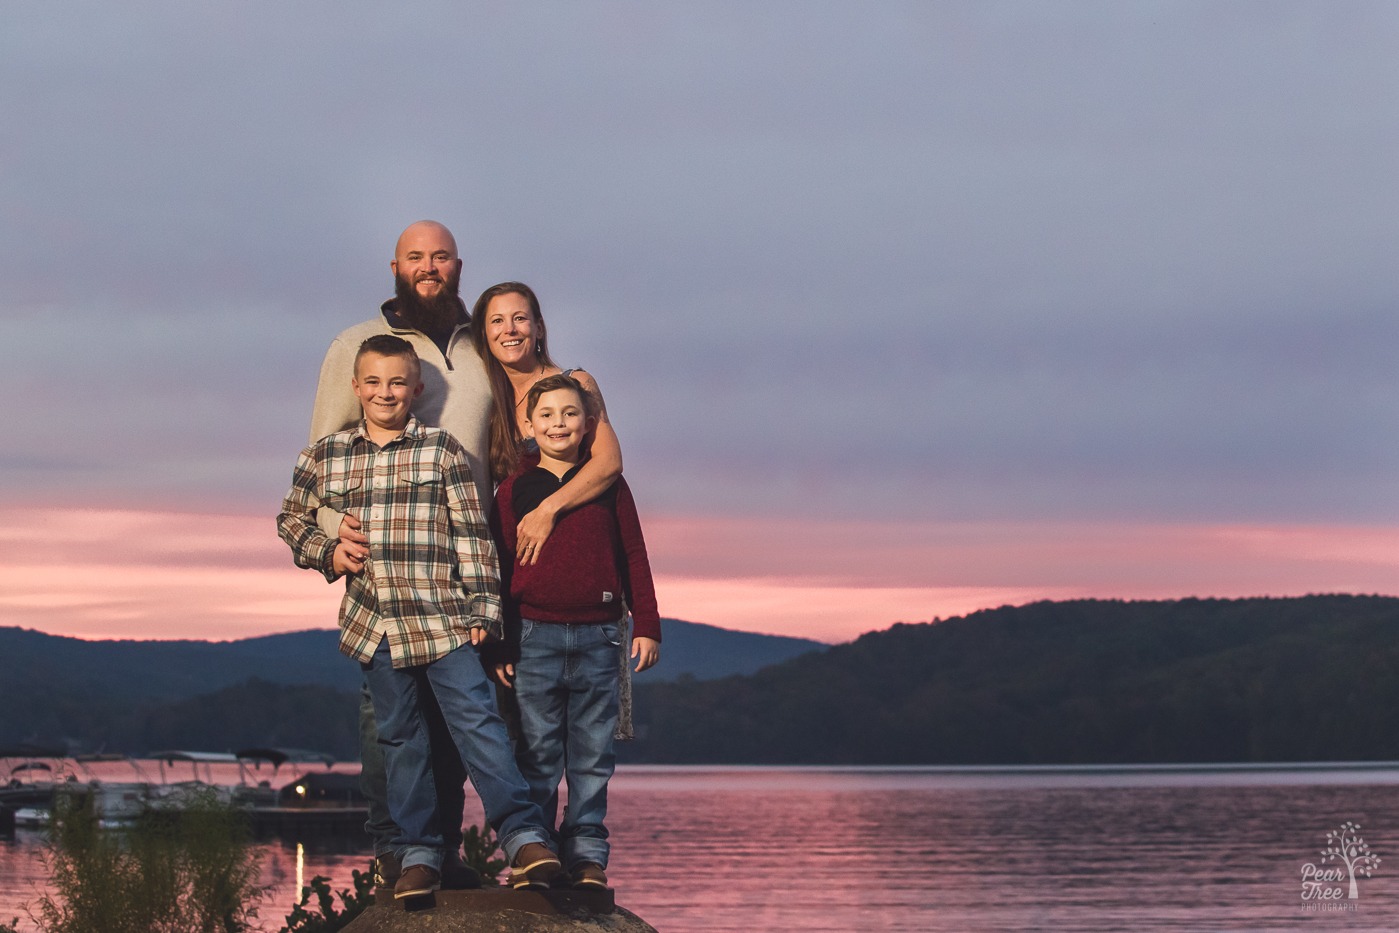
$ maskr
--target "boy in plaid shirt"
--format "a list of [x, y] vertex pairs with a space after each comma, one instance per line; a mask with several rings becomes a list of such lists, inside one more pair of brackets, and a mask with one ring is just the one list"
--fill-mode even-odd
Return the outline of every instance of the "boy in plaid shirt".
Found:
[[[352, 384], [364, 414], [360, 426], [322, 438], [301, 453], [277, 523], [280, 535], [292, 549], [297, 566], [322, 572], [329, 582], [346, 575], [346, 592], [340, 610], [340, 651], [362, 662], [387, 763], [390, 812], [402, 835], [394, 841], [403, 869], [394, 892], [400, 898], [426, 894], [439, 887], [443, 841], [435, 822], [436, 795], [430, 771], [428, 737], [419, 712], [422, 691], [430, 691], [438, 704], [491, 824], [512, 867], [512, 885], [546, 887], [561, 865], [549, 845], [543, 817], [515, 763], [506, 729], [494, 706], [490, 685], [475, 650], [482, 642], [502, 637], [497, 559], [463, 447], [446, 431], [423, 426], [411, 414], [411, 403], [422, 391], [419, 360], [409, 342], [388, 334], [366, 339], [357, 353]], [[361, 563], [317, 527], [315, 512], [322, 505], [357, 517], [369, 537], [369, 557]]]

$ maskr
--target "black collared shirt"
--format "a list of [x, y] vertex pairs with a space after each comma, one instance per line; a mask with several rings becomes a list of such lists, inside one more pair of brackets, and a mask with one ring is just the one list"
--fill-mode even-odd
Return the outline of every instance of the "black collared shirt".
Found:
[[381, 305], [381, 311], [387, 324], [395, 330], [415, 330], [432, 340], [446, 358], [452, 336], [461, 327], [470, 323], [470, 315], [464, 303], [458, 298], [459, 314], [457, 322], [444, 332], [432, 332], [425, 328], [408, 322], [399, 309], [397, 297], [388, 300]]

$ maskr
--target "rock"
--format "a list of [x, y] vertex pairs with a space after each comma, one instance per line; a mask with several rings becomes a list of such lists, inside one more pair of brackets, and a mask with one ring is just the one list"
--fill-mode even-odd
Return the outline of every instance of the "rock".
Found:
[[508, 888], [458, 891], [440, 891], [426, 897], [395, 901], [389, 891], [379, 891], [376, 903], [344, 928], [344, 933], [557, 933], [656, 933], [653, 927], [623, 908], [615, 906], [612, 891], [516, 891]]

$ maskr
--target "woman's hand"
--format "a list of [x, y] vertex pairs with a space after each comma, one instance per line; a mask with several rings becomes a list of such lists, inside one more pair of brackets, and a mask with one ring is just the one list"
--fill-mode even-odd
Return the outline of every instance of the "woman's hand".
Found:
[[539, 552], [553, 530], [557, 520], [557, 512], [547, 499], [537, 507], [524, 516], [516, 526], [517, 541], [516, 558], [523, 565], [530, 565], [536, 563]]

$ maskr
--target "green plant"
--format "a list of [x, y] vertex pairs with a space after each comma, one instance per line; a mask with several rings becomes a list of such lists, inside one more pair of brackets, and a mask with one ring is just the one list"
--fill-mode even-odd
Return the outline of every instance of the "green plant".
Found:
[[55, 802], [45, 862], [51, 876], [51, 890], [30, 907], [30, 915], [45, 933], [243, 933], [249, 929], [262, 893], [258, 885], [258, 856], [247, 845], [247, 830], [241, 814], [208, 791], [197, 791], [182, 798], [178, 809], [146, 812], [127, 828], [102, 828], [94, 811], [94, 793], [62, 794]]
[[[343, 889], [337, 893], [345, 910], [341, 911], [336, 909], [329, 879], [319, 875], [312, 878], [309, 884], [302, 888], [300, 901], [286, 917], [286, 924], [279, 933], [333, 933], [340, 930], [373, 903], [373, 871], [353, 870], [352, 875], [354, 891]], [[318, 909], [314, 914], [306, 909], [313, 893], [318, 901]]]
[[489, 828], [481, 829], [474, 825], [463, 828], [463, 860], [478, 872], [483, 878], [498, 881], [500, 873], [508, 866], [503, 858], [491, 857], [498, 849], [497, 839]]
[[[300, 900], [286, 917], [286, 925], [277, 933], [336, 933], [374, 903], [374, 884], [372, 871], [353, 870], [353, 892], [345, 888], [335, 893], [328, 878], [318, 875], [302, 888]], [[497, 881], [506, 867], [505, 859], [493, 856], [498, 850], [496, 838], [490, 830], [471, 825], [463, 830], [463, 856], [465, 861], [486, 879]], [[316, 902], [315, 910], [308, 909], [313, 897]], [[341, 906], [336, 905], [337, 895]]]
[[12, 919], [9, 923], [0, 922], [0, 933], [18, 933], [18, 917]]

